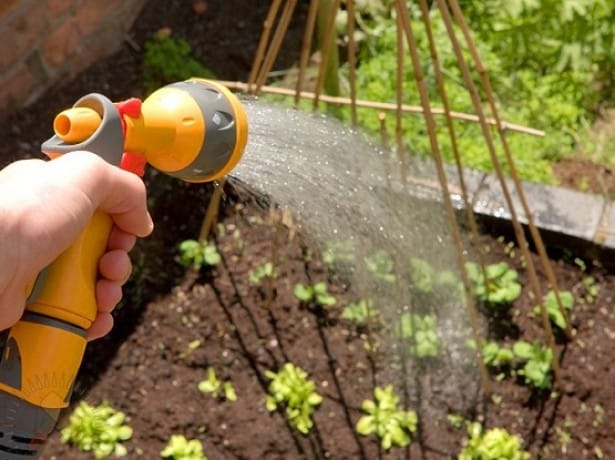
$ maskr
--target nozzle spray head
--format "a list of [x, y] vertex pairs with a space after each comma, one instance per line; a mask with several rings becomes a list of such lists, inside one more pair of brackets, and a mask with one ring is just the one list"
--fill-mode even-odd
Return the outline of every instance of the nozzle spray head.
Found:
[[204, 182], [216, 180], [229, 173], [240, 160], [247, 141], [248, 129], [247, 116], [237, 97], [225, 87], [209, 80], [193, 79], [165, 86], [154, 92], [140, 104], [130, 104], [131, 110], [125, 110], [122, 104], [114, 104], [102, 95], [92, 94], [81, 99], [70, 109], [59, 114], [54, 121], [55, 135], [43, 144], [42, 149], [49, 157], [75, 150], [89, 150], [100, 155], [112, 164], [120, 165], [124, 153], [141, 158], [160, 171], [189, 182]]

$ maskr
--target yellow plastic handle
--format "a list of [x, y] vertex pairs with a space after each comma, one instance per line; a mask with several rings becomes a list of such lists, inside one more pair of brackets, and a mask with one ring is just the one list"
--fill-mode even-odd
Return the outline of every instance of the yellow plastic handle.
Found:
[[72, 245], [53, 262], [45, 271], [41, 280], [36, 283], [34, 298], [25, 309], [64, 321], [87, 330], [96, 317], [97, 309], [95, 290], [99, 260], [106, 250], [108, 239], [112, 224], [109, 216], [101, 212], [96, 212], [85, 230]]

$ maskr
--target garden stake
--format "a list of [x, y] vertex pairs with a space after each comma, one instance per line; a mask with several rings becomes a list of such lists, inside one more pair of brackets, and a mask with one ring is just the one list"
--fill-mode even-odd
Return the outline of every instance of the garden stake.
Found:
[[[67, 407], [87, 343], [87, 330], [95, 319], [97, 311], [95, 292], [99, 258], [104, 254], [112, 224], [110, 217], [102, 212], [96, 212], [85, 230], [72, 245], [39, 275], [30, 293], [24, 315], [11, 329], [0, 362], [0, 459], [7, 460], [38, 458], [45, 439], [54, 427], [61, 409]], [[206, 182], [220, 179], [230, 172], [241, 158], [247, 139], [247, 117], [238, 99], [224, 86], [207, 80], [191, 79], [162, 87], [143, 101], [134, 98], [115, 104], [103, 95], [92, 93], [78, 100], [73, 107], [57, 115], [54, 121], [55, 135], [42, 145], [42, 151], [52, 159], [67, 152], [87, 150], [97, 154], [110, 163], [142, 176], [147, 162], [160, 171], [189, 182]]]

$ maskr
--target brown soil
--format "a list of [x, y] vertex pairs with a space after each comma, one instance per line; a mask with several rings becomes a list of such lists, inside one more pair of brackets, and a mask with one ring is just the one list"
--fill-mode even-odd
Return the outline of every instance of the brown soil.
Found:
[[[615, 275], [588, 261], [584, 271], [574, 262], [574, 254], [554, 255], [552, 261], [560, 289], [572, 291], [577, 299], [571, 319], [577, 335], [568, 343], [560, 337], [562, 387], [558, 392], [536, 392], [511, 377], [492, 382], [495, 399], [486, 401], [476, 393], [478, 373], [471, 371], [461, 380], [451, 380], [447, 367], [453, 364], [441, 358], [434, 359], [426, 372], [412, 374], [397, 390], [407, 396], [406, 405], [419, 413], [420, 430], [410, 448], [383, 453], [374, 439], [357, 436], [354, 429], [363, 399], [371, 399], [374, 386], [387, 384], [386, 356], [366, 353], [365, 333], [340, 317], [340, 308], [325, 312], [311, 305], [302, 305], [293, 294], [294, 283], [330, 279], [330, 290], [344, 306], [349, 299], [346, 291], [318, 258], [305, 259], [306, 243], [255, 202], [239, 202], [231, 187], [223, 199], [221, 220], [226, 231], [218, 234], [215, 241], [224, 261], [200, 274], [185, 270], [177, 261], [177, 243], [198, 234], [212, 186], [188, 186], [152, 173], [146, 177], [156, 229], [152, 237], [140, 243], [133, 253], [135, 273], [116, 312], [116, 327], [109, 336], [89, 345], [73, 399], [98, 404], [105, 400], [127, 414], [135, 435], [126, 443], [129, 458], [157, 458], [172, 433], [200, 439], [210, 459], [270, 459], [325, 458], [341, 459], [408, 458], [445, 459], [457, 457], [465, 432], [446, 421], [451, 412], [520, 435], [533, 458], [615, 458], [615, 403], [610, 383], [615, 380], [612, 343], [615, 337]], [[133, 40], [139, 46], [160, 27], [167, 27], [190, 41], [195, 55], [223, 79], [246, 79], [269, 2], [209, 1], [204, 15], [196, 15], [189, 2], [151, 0], [133, 30]], [[31, 108], [10, 118], [0, 129], [4, 141], [0, 147], [2, 163], [35, 155], [41, 141], [48, 137], [53, 115], [87, 92], [99, 91], [116, 100], [139, 94], [140, 52], [127, 43], [119, 54], [96, 65], [65, 86], [51, 90]], [[325, 399], [315, 414], [315, 427], [307, 437], [294, 430], [280, 412], [269, 413], [263, 405], [267, 387], [266, 370], [275, 370], [289, 360], [305, 369]], [[512, 307], [505, 329], [494, 319], [489, 330], [504, 342], [545, 337], [536, 318], [522, 261], [500, 241], [486, 234], [482, 242], [491, 261], [505, 260], [519, 269], [525, 291]], [[197, 386], [212, 365], [220, 378], [232, 381], [239, 398], [233, 403], [199, 393]], [[278, 278], [273, 289], [249, 285], [248, 271], [270, 259], [274, 244], [278, 253]], [[43, 459], [80, 459], [93, 458], [61, 443], [56, 431], [43, 449]], [[302, 22], [292, 23], [282, 68], [291, 63], [297, 52]], [[576, 163], [569, 163], [560, 173], [575, 177]], [[595, 285], [598, 295], [591, 298], [587, 288]], [[376, 326], [372, 331], [376, 342], [382, 330]], [[188, 345], [197, 339], [201, 345], [192, 350]], [[66, 424], [68, 412], [59, 421], [60, 428]], [[583, 281], [593, 275], [593, 285]]]

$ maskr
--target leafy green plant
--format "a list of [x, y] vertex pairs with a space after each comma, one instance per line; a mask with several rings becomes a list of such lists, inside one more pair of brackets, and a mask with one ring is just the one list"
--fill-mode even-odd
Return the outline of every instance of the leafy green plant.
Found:
[[266, 398], [266, 407], [271, 413], [280, 407], [284, 408], [287, 417], [292, 425], [296, 427], [301, 433], [306, 434], [310, 431], [313, 425], [312, 415], [316, 409], [322, 402], [322, 397], [315, 390], [315, 385], [313, 381], [309, 380], [306, 372], [299, 367], [291, 363], [285, 363], [277, 373], [269, 370], [264, 373], [270, 381], [268, 388], [268, 394]]
[[514, 358], [514, 354], [511, 349], [500, 345], [496, 341], [491, 341], [484, 344], [482, 348], [482, 354], [484, 363], [488, 366], [493, 367], [499, 367], [511, 364]]
[[493, 305], [509, 305], [521, 295], [522, 287], [518, 280], [518, 272], [513, 268], [509, 266], [506, 262], [502, 262], [488, 265], [485, 267], [486, 279], [479, 265], [472, 262], [466, 262], [466, 269], [474, 290], [476, 297], [480, 300]]
[[187, 79], [192, 77], [211, 78], [215, 78], [214, 74], [191, 56], [192, 51], [190, 45], [185, 40], [178, 38], [174, 38], [163, 33], [159, 33], [155, 38], [146, 41], [143, 65], [143, 72], [146, 92], [150, 92], [162, 85]]
[[465, 441], [465, 445], [458, 456], [458, 460], [530, 460], [530, 454], [522, 449], [522, 440], [517, 436], [509, 434], [504, 428], [493, 428], [485, 431], [480, 423], [474, 422], [468, 424], [468, 437]]
[[355, 258], [355, 250], [353, 242], [349, 240], [341, 241], [328, 244], [322, 255], [324, 262], [330, 266], [348, 264], [353, 263]]
[[160, 454], [162, 458], [176, 460], [207, 460], [207, 456], [204, 455], [201, 442], [197, 439], [187, 440], [185, 436], [181, 435], [172, 435], [168, 443], [164, 449]]
[[206, 265], [213, 266], [219, 263], [221, 259], [216, 247], [214, 244], [189, 239], [181, 242], [179, 246], [181, 264], [187, 267], [192, 266], [195, 270], [199, 270]]
[[342, 318], [347, 319], [356, 324], [365, 324], [370, 318], [374, 318], [376, 316], [377, 312], [371, 299], [361, 299], [357, 301], [349, 303], [343, 310], [342, 314]]
[[430, 314], [424, 315], [405, 313], [400, 317], [395, 326], [395, 332], [398, 338], [408, 342], [410, 345], [410, 352], [415, 356], [421, 358], [438, 356], [440, 349], [440, 342], [437, 333], [437, 319], [435, 315]]
[[375, 400], [363, 400], [361, 407], [366, 414], [360, 417], [356, 425], [356, 432], [363, 436], [374, 435], [380, 440], [380, 444], [383, 449], [387, 450], [393, 447], [404, 447], [410, 444], [412, 440], [412, 436], [416, 431], [418, 421], [418, 417], [414, 411], [409, 411], [398, 409], [399, 398], [394, 393], [392, 385], [388, 385], [384, 388], [377, 386], [374, 390], [374, 396]]
[[119, 457], [125, 456], [128, 452], [121, 442], [132, 438], [132, 428], [124, 424], [126, 419], [125, 414], [114, 409], [106, 402], [98, 406], [92, 406], [82, 400], [70, 416], [68, 425], [61, 430], [61, 442], [73, 445], [83, 452], [93, 452], [96, 459], [102, 459], [112, 455]]
[[[563, 330], [566, 328], [566, 319], [560, 310], [554, 291], [549, 291], [544, 299], [544, 303], [549, 319], [558, 327]], [[569, 291], [560, 291], [559, 295], [562, 305], [565, 309], [570, 310], [572, 309], [574, 302], [573, 294]], [[540, 313], [540, 306], [536, 306], [534, 310], [535, 315]]]
[[385, 250], [380, 250], [365, 258], [365, 261], [367, 269], [375, 278], [390, 283], [394, 283], [396, 279], [394, 272], [394, 264], [390, 255]]
[[329, 293], [328, 290], [327, 284], [323, 282], [319, 282], [312, 285], [305, 285], [301, 283], [297, 283], [295, 286], [294, 291], [295, 296], [302, 302], [307, 303], [314, 301], [319, 305], [326, 308], [329, 307], [334, 306], [337, 302], [336, 298]]
[[221, 382], [217, 377], [213, 367], [209, 367], [207, 370], [207, 378], [198, 384], [198, 389], [203, 393], [211, 394], [215, 397], [223, 396], [227, 401], [235, 401], [237, 397], [234, 387], [230, 381]]
[[428, 293], [432, 291], [435, 279], [435, 272], [432, 266], [427, 261], [414, 257], [410, 259], [410, 275], [412, 284], [419, 292]]
[[272, 279], [276, 277], [276, 275], [273, 264], [272, 262], [267, 262], [257, 267], [256, 267], [249, 272], [249, 280], [250, 284], [255, 285], [260, 285], [265, 278], [269, 278]]
[[551, 373], [553, 357], [552, 350], [547, 346], [539, 342], [530, 343], [525, 341], [517, 341], [513, 346], [513, 353], [524, 362], [523, 368], [517, 371], [519, 375], [523, 376], [526, 383], [538, 389], [547, 389], [551, 387]]

